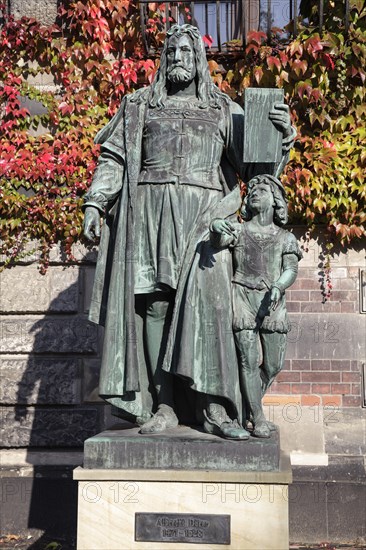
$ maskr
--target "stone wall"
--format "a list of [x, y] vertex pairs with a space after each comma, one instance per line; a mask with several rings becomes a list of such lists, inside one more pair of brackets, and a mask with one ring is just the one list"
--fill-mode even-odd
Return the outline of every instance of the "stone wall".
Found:
[[16, 20], [24, 17], [34, 18], [46, 25], [52, 25], [55, 21], [57, 14], [58, 0], [8, 0], [8, 7], [10, 14], [14, 16]]
[[79, 248], [80, 263], [66, 267], [56, 249], [47, 275], [41, 275], [35, 263], [28, 263], [4, 270], [0, 275], [0, 360], [1, 378], [0, 399], [3, 424], [1, 432], [1, 445], [10, 448], [73, 448], [82, 446], [84, 440], [105, 426], [105, 409], [98, 397], [98, 370], [100, 363], [100, 332], [96, 326], [87, 321], [87, 311], [95, 257], [89, 253], [90, 261], [83, 255], [85, 251]]

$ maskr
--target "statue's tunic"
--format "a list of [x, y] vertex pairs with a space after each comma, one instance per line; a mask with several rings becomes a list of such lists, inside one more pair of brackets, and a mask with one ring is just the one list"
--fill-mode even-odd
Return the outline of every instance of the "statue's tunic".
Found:
[[279, 279], [283, 271], [288, 269], [293, 270], [293, 263], [287, 259], [293, 254], [300, 260], [302, 256], [296, 238], [289, 231], [279, 228], [274, 234], [258, 236], [247, 229], [247, 225], [243, 223], [238, 238], [233, 247], [233, 266], [234, 270], [233, 283], [233, 330], [238, 331], [245, 329], [256, 329], [274, 332], [287, 333], [290, 329], [286, 308], [285, 294], [283, 293], [274, 312], [270, 307], [270, 293], [272, 285]]
[[216, 109], [199, 109], [197, 102], [168, 101], [165, 109], [148, 109], [143, 132], [142, 153], [142, 162], [137, 191], [137, 203], [139, 207], [136, 212], [135, 234], [136, 252], [135, 293], [148, 293], [168, 287], [176, 289], [187, 244], [200, 216], [223, 196], [223, 186], [219, 173], [219, 167], [226, 138], [225, 133], [226, 127], [223, 115]]
[[248, 230], [247, 223], [233, 223], [234, 234], [230, 236], [210, 231], [210, 241], [215, 248], [229, 247], [232, 252], [233, 272], [232, 282], [233, 330], [240, 331], [244, 329], [286, 333], [290, 330], [290, 326], [286, 309], [285, 293], [283, 293], [275, 310], [270, 309], [270, 290], [286, 269], [297, 273], [297, 261], [295, 265], [292, 256], [296, 256], [298, 261], [303, 257], [295, 236], [287, 230], [279, 227], [272, 233], [259, 235]]

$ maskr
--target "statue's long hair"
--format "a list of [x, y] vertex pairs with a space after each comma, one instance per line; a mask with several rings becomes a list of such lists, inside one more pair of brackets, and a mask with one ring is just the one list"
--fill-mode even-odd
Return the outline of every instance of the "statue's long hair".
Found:
[[280, 180], [269, 174], [265, 174], [254, 177], [247, 183], [247, 193], [243, 200], [241, 211], [241, 216], [245, 221], [249, 221], [252, 217], [252, 213], [248, 204], [248, 200], [253, 189], [257, 184], [264, 183], [270, 186], [274, 199], [275, 206], [274, 207], [274, 215], [273, 220], [276, 225], [281, 226], [286, 225], [288, 218], [288, 209], [286, 193]]
[[188, 35], [192, 42], [194, 51], [196, 68], [197, 95], [199, 103], [199, 107], [203, 109], [209, 107], [221, 109], [223, 103], [229, 104], [229, 100], [228, 96], [220, 91], [212, 81], [210, 75], [203, 42], [198, 28], [188, 24], [181, 25], [174, 24], [167, 32], [160, 60], [160, 66], [153, 81], [148, 102], [150, 108], [164, 108], [167, 95], [167, 80], [166, 76], [167, 70], [167, 51], [169, 39], [173, 36], [179, 37], [185, 34]]

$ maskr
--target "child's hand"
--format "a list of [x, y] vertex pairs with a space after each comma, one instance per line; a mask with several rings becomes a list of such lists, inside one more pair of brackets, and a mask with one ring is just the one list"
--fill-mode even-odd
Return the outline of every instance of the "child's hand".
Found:
[[270, 306], [269, 306], [272, 311], [275, 311], [278, 305], [279, 301], [281, 297], [281, 291], [276, 287], [272, 287], [270, 297]]
[[212, 231], [216, 233], [231, 235], [229, 236], [235, 235], [235, 229], [232, 223], [228, 221], [221, 219], [217, 219], [212, 222], [211, 227]]

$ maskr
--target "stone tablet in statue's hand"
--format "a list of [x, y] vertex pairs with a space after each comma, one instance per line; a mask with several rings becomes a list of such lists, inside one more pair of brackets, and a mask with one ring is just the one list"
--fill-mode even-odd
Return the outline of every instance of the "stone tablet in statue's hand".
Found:
[[215, 219], [211, 224], [211, 230], [216, 233], [229, 235], [231, 236], [235, 235], [235, 229], [232, 223], [226, 220], [222, 219]]
[[98, 209], [92, 206], [88, 206], [85, 210], [84, 217], [84, 222], [83, 227], [84, 231], [84, 235], [88, 240], [92, 242], [96, 240], [96, 239], [100, 237], [100, 224], [101, 218]]
[[270, 110], [269, 117], [270, 119], [277, 129], [283, 133], [284, 138], [288, 137], [292, 135], [292, 129], [291, 122], [288, 105], [280, 103], [276, 103], [271, 111]]

